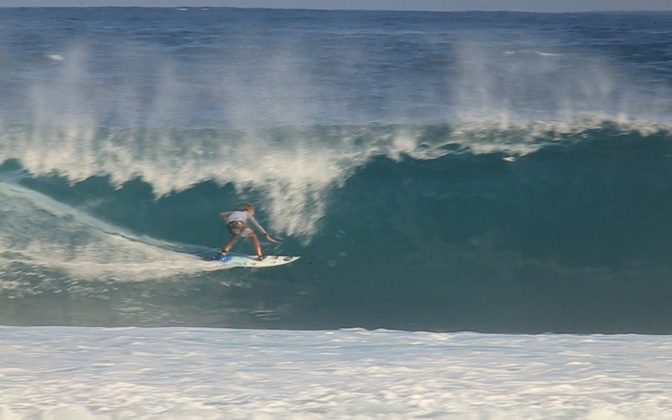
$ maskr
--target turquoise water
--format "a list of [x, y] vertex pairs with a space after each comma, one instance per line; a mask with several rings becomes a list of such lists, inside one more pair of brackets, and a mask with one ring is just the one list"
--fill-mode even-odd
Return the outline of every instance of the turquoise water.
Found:
[[[597, 14], [315, 12], [220, 9], [0, 9], [0, 162], [0, 325], [189, 326], [332, 329], [354, 327], [442, 331], [616, 333], [670, 333], [672, 287], [667, 245], [672, 238], [670, 99], [672, 44], [669, 38], [672, 13]], [[303, 256], [297, 263], [273, 270], [217, 270], [196, 258], [213, 254], [228, 237], [216, 216], [245, 202], [256, 203], [260, 222], [282, 241], [278, 247], [264, 242], [266, 253]], [[238, 244], [237, 251], [253, 252], [249, 244]]]

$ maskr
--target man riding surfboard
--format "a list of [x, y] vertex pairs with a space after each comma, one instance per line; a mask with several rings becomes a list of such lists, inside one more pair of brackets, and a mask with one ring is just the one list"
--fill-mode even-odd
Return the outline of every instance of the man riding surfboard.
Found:
[[242, 208], [238, 210], [220, 213], [220, 219], [226, 221], [227, 229], [232, 238], [229, 241], [217, 255], [217, 259], [221, 258], [229, 252], [239, 237], [246, 237], [250, 239], [255, 249], [258, 260], [262, 261], [265, 257], [263, 254], [259, 241], [252, 229], [248, 227], [248, 221], [257, 229], [264, 234], [267, 240], [272, 243], [277, 243], [257, 221], [254, 217], [255, 209], [252, 204], [247, 203]]

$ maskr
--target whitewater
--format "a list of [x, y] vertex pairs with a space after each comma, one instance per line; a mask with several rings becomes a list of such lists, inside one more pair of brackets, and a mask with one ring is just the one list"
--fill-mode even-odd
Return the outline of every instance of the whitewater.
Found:
[[148, 418], [395, 418], [518, 419], [522, 418], [597, 419], [665, 418], [672, 409], [672, 377], [670, 373], [672, 339], [662, 336], [629, 336], [513, 335], [350, 330], [330, 331], [283, 331], [174, 328], [150, 329], [54, 328], [34, 327], [27, 329], [2, 327], [0, 343], [4, 360], [0, 372], [0, 417], [5, 418], [74, 418], [79, 419]]
[[[195, 8], [0, 8], [0, 419], [167, 418], [575, 418], [598, 419], [671, 418], [672, 274], [668, 245], [672, 240], [672, 13], [463, 13], [266, 10]], [[229, 237], [217, 214], [254, 202], [259, 220], [281, 244], [261, 243], [268, 254], [302, 255], [298, 262], [272, 270], [229, 270], [207, 261]], [[249, 243], [239, 243], [235, 251], [252, 252]]]

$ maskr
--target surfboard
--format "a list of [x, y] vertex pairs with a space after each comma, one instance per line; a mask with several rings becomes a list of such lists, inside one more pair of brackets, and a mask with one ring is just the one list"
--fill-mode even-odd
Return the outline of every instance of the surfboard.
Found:
[[261, 261], [258, 260], [256, 256], [245, 255], [233, 253], [229, 253], [225, 256], [220, 258], [214, 257], [211, 261], [219, 264], [223, 264], [232, 268], [236, 267], [253, 268], [264, 268], [275, 267], [288, 264], [298, 260], [301, 256], [280, 256], [268, 255]]

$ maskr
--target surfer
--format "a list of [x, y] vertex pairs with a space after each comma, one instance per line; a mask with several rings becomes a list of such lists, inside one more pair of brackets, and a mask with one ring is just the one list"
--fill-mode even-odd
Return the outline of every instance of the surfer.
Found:
[[248, 203], [244, 205], [242, 209], [233, 211], [220, 213], [220, 219], [226, 221], [227, 229], [232, 238], [229, 241], [217, 255], [217, 259], [225, 256], [231, 249], [239, 237], [246, 237], [250, 239], [253, 244], [258, 260], [262, 261], [265, 257], [262, 252], [259, 241], [253, 230], [248, 227], [248, 221], [257, 229], [265, 235], [266, 239], [272, 243], [277, 243], [259, 223], [254, 219], [255, 210], [254, 206]]

